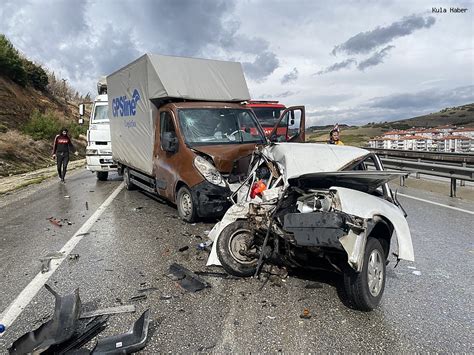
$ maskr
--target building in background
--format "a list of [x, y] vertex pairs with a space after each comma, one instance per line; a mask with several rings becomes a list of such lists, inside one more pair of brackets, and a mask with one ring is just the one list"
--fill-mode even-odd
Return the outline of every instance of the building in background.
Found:
[[373, 148], [390, 149], [415, 150], [430, 151], [455, 152], [474, 152], [474, 128], [459, 128], [455, 126], [441, 126], [433, 128], [416, 128], [405, 130], [397, 130], [385, 132], [382, 136], [372, 138], [369, 142], [369, 147]]

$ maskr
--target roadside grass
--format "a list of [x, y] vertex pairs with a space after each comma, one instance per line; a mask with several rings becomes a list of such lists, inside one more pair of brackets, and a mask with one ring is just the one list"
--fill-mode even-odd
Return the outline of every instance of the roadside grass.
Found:
[[[12, 190], [10, 190], [10, 192], [16, 190], [29, 186], [34, 184], [38, 184], [51, 177], [55, 175], [54, 174], [50, 174], [52, 175], [38, 177], [27, 181], [19, 185], [15, 186], [16, 187]], [[7, 193], [5, 192], [0, 192], [0, 195]]]

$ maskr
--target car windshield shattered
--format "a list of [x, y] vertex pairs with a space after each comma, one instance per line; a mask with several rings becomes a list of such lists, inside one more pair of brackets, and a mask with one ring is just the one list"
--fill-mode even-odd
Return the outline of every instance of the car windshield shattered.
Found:
[[259, 143], [263, 144], [265, 140], [264, 136], [257, 124], [254, 118], [249, 110], [235, 109], [183, 109], [179, 111], [179, 121], [187, 144], [192, 145], [225, 144]]

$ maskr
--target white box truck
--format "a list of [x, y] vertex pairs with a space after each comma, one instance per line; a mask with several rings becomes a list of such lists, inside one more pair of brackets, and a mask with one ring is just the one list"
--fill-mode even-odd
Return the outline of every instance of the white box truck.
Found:
[[[108, 112], [108, 100], [106, 78], [101, 76], [97, 84], [98, 97], [97, 95], [93, 102], [87, 135], [86, 160], [86, 167], [90, 172], [95, 172], [98, 179], [102, 181], [107, 180], [109, 172], [117, 170], [117, 166], [112, 159], [112, 150], [110, 132], [110, 128]], [[79, 112], [81, 117], [80, 122], [82, 124], [85, 111], [84, 104], [79, 104]]]

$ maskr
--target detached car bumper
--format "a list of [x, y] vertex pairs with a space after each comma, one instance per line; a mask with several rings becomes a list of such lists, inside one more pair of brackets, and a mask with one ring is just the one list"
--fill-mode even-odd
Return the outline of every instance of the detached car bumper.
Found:
[[196, 203], [198, 216], [202, 218], [211, 217], [219, 217], [223, 215], [231, 205], [231, 204], [228, 198], [231, 194], [229, 187], [222, 187], [214, 185], [206, 181], [204, 181], [190, 188], [193, 196], [193, 199]]

